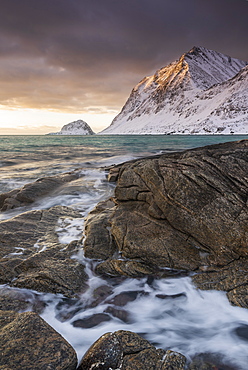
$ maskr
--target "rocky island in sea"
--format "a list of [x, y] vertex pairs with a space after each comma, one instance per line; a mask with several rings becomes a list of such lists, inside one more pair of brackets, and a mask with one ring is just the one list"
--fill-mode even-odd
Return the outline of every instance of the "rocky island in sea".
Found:
[[[248, 360], [247, 350], [242, 359], [230, 360], [219, 355], [217, 351], [197, 353], [189, 358], [171, 348], [161, 349], [144, 338], [144, 333], [125, 329], [136, 327], [128, 307], [139, 298], [143, 304], [139, 311], [147, 310], [145, 303], [149, 298], [163, 308], [170, 301], [182, 302], [181, 311], [186, 306], [187, 288], [176, 294], [167, 294], [158, 290], [159, 284], [164, 284], [174, 278], [185, 277], [181, 284], [191, 277], [195, 286], [203, 290], [217, 290], [225, 292], [232, 305], [248, 309], [247, 293], [248, 223], [247, 195], [248, 191], [248, 139], [182, 151], [162, 154], [151, 157], [132, 160], [108, 169], [109, 181], [116, 182], [115, 193], [111, 198], [100, 202], [88, 215], [85, 226], [85, 236], [64, 245], [58, 236], [58, 223], [82, 219], [82, 214], [70, 207], [57, 205], [44, 210], [31, 210], [0, 222], [1, 310], [1, 366], [10, 369], [35, 369], [50, 368], [75, 370], [106, 369], [121, 370], [152, 369], [243, 369]], [[0, 194], [0, 207], [2, 212], [23, 208], [48, 194], [58, 194], [66, 183], [75, 192], [74, 182], [85, 176], [79, 169], [64, 174], [45, 177], [16, 189]], [[101, 336], [86, 353], [78, 364], [75, 351], [68, 342], [41, 317], [50, 298], [43, 300], [40, 292], [57, 295], [56, 315], [60, 322], [70, 321], [75, 334], [87, 337], [89, 330], [111, 320], [122, 323], [124, 330], [114, 330]], [[248, 325], [240, 320], [232, 330], [234, 337], [247, 349]], [[137, 282], [136, 289], [129, 290], [130, 278]], [[89, 313], [83, 318], [77, 318], [77, 314], [84, 311]], [[169, 309], [164, 320], [175, 314]], [[162, 335], [165, 341], [170, 332], [166, 331]], [[84, 251], [84, 257], [80, 260], [77, 256]]]
[[94, 133], [90, 126], [84, 121], [82, 120], [76, 120], [78, 121], [74, 121], [63, 126], [62, 129], [58, 132], [54, 133], [50, 133], [47, 135], [94, 135]]

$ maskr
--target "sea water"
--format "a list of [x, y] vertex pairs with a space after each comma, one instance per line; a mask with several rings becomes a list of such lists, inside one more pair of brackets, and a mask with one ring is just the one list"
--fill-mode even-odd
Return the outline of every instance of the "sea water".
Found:
[[[93, 273], [95, 262], [84, 258], [83, 251], [73, 257], [85, 264], [89, 278], [89, 288], [77, 299], [70, 300], [60, 295], [46, 294], [23, 290], [31, 302], [37, 298], [45, 304], [45, 309], [40, 315], [63, 336], [76, 349], [79, 360], [92, 343], [104, 333], [119, 330], [129, 330], [138, 333], [159, 348], [175, 350], [185, 355], [189, 361], [197, 354], [206, 352], [216, 354], [233, 369], [248, 369], [248, 310], [231, 306], [224, 292], [198, 290], [193, 285], [190, 277], [170, 278], [157, 280], [149, 278], [135, 279], [110, 278], [105, 280]], [[248, 136], [166, 136], [162, 135], [154, 136], [115, 136], [0, 136], [0, 193], [20, 187], [41, 177], [50, 176], [78, 169], [82, 175], [73, 188], [69, 184], [52, 196], [47, 196], [27, 207], [0, 214], [0, 220], [7, 219], [27, 210], [48, 208], [57, 205], [69, 206], [79, 211], [83, 217], [100, 201], [111, 196], [114, 191], [114, 185], [107, 182], [104, 167], [136, 158], [223, 142], [244, 139]], [[82, 219], [58, 221], [57, 231], [61, 243], [66, 244], [73, 240], [80, 240], [84, 232]], [[100, 289], [107, 292], [98, 305], [93, 304], [93, 291]], [[92, 316], [100, 318], [97, 322], [91, 321]]]

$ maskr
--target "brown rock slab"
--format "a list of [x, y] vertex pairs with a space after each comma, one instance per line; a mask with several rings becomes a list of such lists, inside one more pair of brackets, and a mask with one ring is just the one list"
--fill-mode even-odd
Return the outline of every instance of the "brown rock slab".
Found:
[[6, 312], [0, 310], [0, 322], [1, 326], [0, 333], [0, 344], [1, 350], [0, 367], [4, 369], [12, 369], [19, 370], [23, 369], [38, 370], [42, 369], [75, 370], [77, 366], [77, 357], [74, 350], [65, 339], [52, 328], [41, 318], [36, 314], [32, 312], [27, 312], [20, 314], [14, 313], [10, 311]]
[[19, 215], [11, 219], [0, 222], [0, 283], [9, 285], [20, 288], [26, 288], [42, 292], [61, 293], [68, 297], [72, 297], [85, 290], [86, 286], [87, 276], [84, 270], [84, 266], [75, 259], [70, 258], [78, 251], [78, 246], [77, 242], [66, 245], [59, 243], [58, 236], [55, 229], [56, 229], [59, 218], [76, 218], [82, 216], [68, 207], [55, 206], [47, 210], [41, 210], [26, 212]]
[[117, 318], [126, 323], [131, 323], [131, 321], [130, 316], [128, 312], [124, 310], [116, 308], [112, 306], [108, 306], [105, 310], [104, 312], [108, 313], [114, 317]]
[[153, 347], [154, 348], [145, 349], [137, 353], [129, 354], [131, 355], [126, 355], [123, 360], [122, 369], [125, 370], [141, 370], [145, 369], [154, 370], [160, 370], [161, 368], [164, 351], [158, 350], [157, 350]]
[[137, 334], [133, 332], [129, 331], [120, 330], [116, 332], [115, 333], [122, 347], [123, 354], [126, 355], [136, 353], [142, 351], [146, 349], [154, 348], [149, 342]]
[[105, 260], [106, 259], [114, 254], [116, 250], [116, 246], [111, 235], [109, 231], [110, 225], [109, 220], [113, 212], [115, 204], [111, 200], [107, 200], [99, 203], [89, 214], [86, 220], [85, 224], [85, 228], [86, 238], [84, 244], [84, 249], [85, 257], [89, 258]]
[[73, 172], [65, 173], [64, 174], [41, 178], [31, 183], [25, 185], [21, 188], [10, 191], [9, 192], [0, 194], [0, 211], [5, 211], [16, 208], [25, 206], [32, 203], [38, 199], [52, 192], [60, 187], [64, 184], [80, 178], [80, 172], [74, 171]]
[[108, 314], [104, 313], [98, 313], [85, 318], [76, 320], [71, 324], [75, 327], [86, 328], [91, 328], [99, 325], [100, 324], [111, 320], [111, 318]]
[[108, 175], [108, 181], [111, 182], [116, 182], [118, 178], [119, 174], [120, 167], [116, 166], [115, 167], [109, 168]]
[[120, 293], [110, 300], [106, 302], [109, 303], [113, 304], [116, 306], [124, 306], [129, 302], [131, 302], [135, 300], [139, 294], [142, 294], [138, 291], [125, 291]]
[[230, 365], [232, 364], [227, 364], [223, 362], [223, 360], [221, 356], [209, 353], [203, 353], [195, 356], [190, 364], [188, 368], [190, 370], [240, 370], [235, 366]]
[[[139, 201], [136, 202], [130, 201], [128, 202], [120, 203], [114, 215], [111, 220], [112, 224], [111, 231], [121, 253], [123, 258], [139, 261], [148, 266], [165, 266], [171, 268], [193, 270], [201, 263], [201, 259], [199, 255], [199, 251], [194, 247], [188, 243], [186, 235], [180, 232], [176, 232], [166, 220], [153, 219], [148, 213], [149, 206], [145, 202]], [[184, 256], [188, 256], [187, 260]]]
[[30, 310], [41, 314], [45, 307], [45, 303], [40, 300], [39, 295], [33, 292], [25, 290], [21, 290], [16, 288], [11, 288], [4, 285], [0, 290], [0, 310], [5, 311], [12, 311], [19, 312], [26, 311]]
[[102, 302], [109, 296], [113, 293], [113, 291], [111, 287], [107, 285], [101, 285], [93, 291], [93, 301], [90, 305], [90, 307], [95, 307], [99, 305]]
[[69, 259], [58, 260], [55, 253], [54, 258], [46, 259], [41, 257], [39, 258], [32, 257], [27, 260], [20, 263], [16, 269], [19, 273], [17, 278], [11, 283], [11, 286], [30, 289], [43, 292], [47, 292], [56, 294], [60, 293], [68, 297], [73, 297], [82, 292], [88, 287], [86, 282], [88, 277], [84, 270], [84, 266], [76, 261]]
[[[202, 289], [218, 289], [227, 291], [229, 300], [234, 304], [248, 308], [247, 280], [248, 238], [248, 139], [203, 147], [175, 153], [168, 153], [157, 156], [130, 161], [116, 167], [118, 175], [114, 201], [115, 205], [104, 222], [109, 225], [109, 240], [117, 246], [117, 251], [111, 250], [105, 237], [104, 249], [109, 251], [104, 261], [97, 266], [96, 272], [103, 275], [139, 277], [144, 274], [154, 275], [162, 268], [185, 273], [195, 271], [194, 283]], [[90, 259], [96, 255], [91, 240], [97, 229], [93, 228], [93, 214], [88, 226], [88, 247], [92, 252]], [[104, 246], [100, 243], [99, 250]], [[101, 210], [97, 217], [101, 217]]]
[[185, 369], [186, 359], [182, 354], [173, 351], [167, 350], [163, 359], [161, 370], [174, 370], [172, 369], [179, 370], [183, 370]]
[[101, 337], [91, 346], [82, 359], [79, 365], [78, 370], [85, 370], [89, 369], [100, 370], [109, 370], [109, 368], [116, 369], [118, 368], [122, 361], [122, 349], [119, 341], [117, 337], [114, 333], [106, 333]]
[[[39, 242], [39, 244], [45, 247], [44, 242], [52, 244], [54, 242], [58, 243], [58, 237], [55, 231], [59, 218], [78, 218], [83, 217], [77, 212], [68, 207], [56, 206], [49, 209], [29, 211], [14, 217], [0, 222], [0, 258], [5, 257], [9, 254], [11, 254], [12, 258], [26, 259], [27, 256], [34, 253], [35, 249], [33, 247], [35, 243]], [[20, 253], [17, 255], [12, 255], [15, 253]]]
[[248, 168], [248, 140], [222, 144], [199, 148], [179, 153], [164, 154], [157, 158], [141, 159], [131, 163], [124, 164], [121, 169], [115, 193], [118, 206], [114, 215], [111, 220], [112, 227], [111, 231], [122, 254], [126, 258], [156, 260], [158, 265], [179, 268], [195, 269], [205, 265], [225, 265], [240, 256], [248, 256], [247, 190], [248, 186], [247, 178]]
[[109, 259], [103, 262], [102, 262], [97, 265], [95, 270], [98, 274], [102, 275], [111, 276], [123, 276], [136, 278], [137, 277], [143, 277], [149, 275], [155, 275], [159, 272], [155, 265], [151, 266], [141, 262], [129, 260], [121, 260]]
[[209, 290], [215, 289], [216, 290], [222, 290], [227, 292], [227, 296], [230, 302], [235, 305], [242, 307], [248, 307], [248, 264], [246, 258], [240, 258], [225, 266], [217, 268], [216, 267], [207, 269], [204, 271], [192, 277], [193, 281], [200, 289]]
[[78, 370], [98, 369], [107, 370], [111, 369], [116, 370], [120, 369], [125, 370], [183, 370], [187, 359], [182, 355], [178, 353], [170, 351], [165, 351], [161, 349], [157, 349], [144, 339], [137, 334], [129, 331], [120, 330], [113, 333], [108, 333], [99, 338], [89, 349], [81, 361]]

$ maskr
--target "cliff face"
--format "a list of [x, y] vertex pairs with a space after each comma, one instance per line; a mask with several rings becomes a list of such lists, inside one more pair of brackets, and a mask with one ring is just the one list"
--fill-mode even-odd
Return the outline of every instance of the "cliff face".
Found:
[[182, 134], [233, 133], [247, 133], [248, 117], [248, 82], [246, 62], [203, 48], [195, 47], [187, 53], [182, 55], [180, 59], [159, 70], [152, 76], [146, 77], [133, 89], [129, 98], [120, 113], [108, 128], [101, 132], [101, 134], [169, 134], [178, 133]]

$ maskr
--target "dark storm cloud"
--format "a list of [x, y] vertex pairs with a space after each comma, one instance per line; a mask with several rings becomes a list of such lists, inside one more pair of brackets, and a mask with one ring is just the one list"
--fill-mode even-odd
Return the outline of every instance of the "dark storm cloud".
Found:
[[79, 112], [85, 110], [119, 109], [126, 99], [131, 89], [139, 80], [175, 59], [195, 45], [203, 46], [242, 59], [248, 60], [247, 39], [247, 19], [248, 3], [244, 0], [44, 0], [40, 1], [28, 0], [1, 0], [0, 27], [0, 104], [15, 106], [32, 107]]

